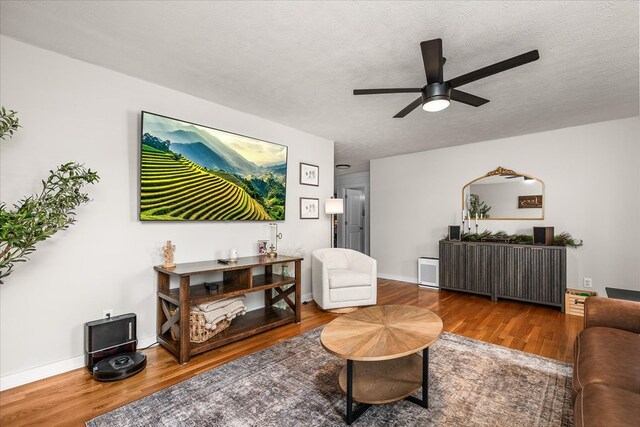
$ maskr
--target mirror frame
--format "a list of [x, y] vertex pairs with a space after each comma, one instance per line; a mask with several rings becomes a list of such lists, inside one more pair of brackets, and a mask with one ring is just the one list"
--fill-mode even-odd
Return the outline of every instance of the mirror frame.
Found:
[[545, 187], [544, 181], [534, 176], [527, 174], [525, 174], [500, 166], [486, 174], [471, 181], [464, 185], [462, 189], [462, 210], [466, 210], [465, 201], [465, 189], [475, 182], [488, 177], [503, 175], [519, 175], [535, 179], [542, 184], [542, 191], [543, 201], [541, 211], [541, 217], [531, 218], [482, 218], [481, 221], [490, 220], [524, 220], [522, 221], [531, 220], [544, 220], [545, 206], [546, 202]]

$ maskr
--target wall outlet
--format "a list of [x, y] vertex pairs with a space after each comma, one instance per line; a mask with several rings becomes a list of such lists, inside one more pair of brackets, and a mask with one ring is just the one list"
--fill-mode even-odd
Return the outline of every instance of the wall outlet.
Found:
[[584, 278], [583, 281], [583, 287], [586, 288], [591, 288], [592, 286], [592, 278]]
[[108, 318], [113, 317], [113, 309], [107, 309], [103, 310], [103, 318]]

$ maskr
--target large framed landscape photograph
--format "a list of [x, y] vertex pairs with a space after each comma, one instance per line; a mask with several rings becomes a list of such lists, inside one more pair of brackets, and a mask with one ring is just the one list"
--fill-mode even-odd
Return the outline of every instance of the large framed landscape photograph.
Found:
[[140, 220], [145, 221], [262, 221], [285, 220], [287, 161], [287, 146], [273, 143], [143, 111], [141, 127], [140, 186]]

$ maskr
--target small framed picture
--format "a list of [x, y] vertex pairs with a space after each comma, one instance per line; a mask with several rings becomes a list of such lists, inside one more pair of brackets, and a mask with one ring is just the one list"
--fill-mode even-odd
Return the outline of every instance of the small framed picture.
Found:
[[319, 198], [308, 198], [300, 197], [300, 219], [319, 219]]
[[529, 208], [542, 208], [543, 200], [543, 195], [528, 195], [526, 196], [518, 196], [518, 209]]
[[319, 166], [300, 162], [300, 184], [303, 185], [315, 186], [319, 186]]
[[267, 253], [269, 240], [258, 240], [257, 244], [258, 248], [258, 255], [266, 255]]

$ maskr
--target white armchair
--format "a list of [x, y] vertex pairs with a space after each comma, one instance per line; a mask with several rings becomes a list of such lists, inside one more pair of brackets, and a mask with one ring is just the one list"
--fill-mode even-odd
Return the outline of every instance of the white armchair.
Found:
[[354, 250], [339, 248], [316, 249], [312, 253], [312, 285], [313, 299], [323, 309], [331, 309], [367, 305], [375, 305], [377, 300], [377, 263], [375, 259]]

